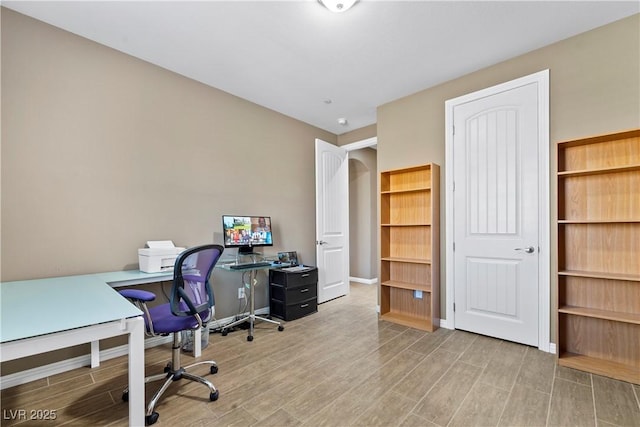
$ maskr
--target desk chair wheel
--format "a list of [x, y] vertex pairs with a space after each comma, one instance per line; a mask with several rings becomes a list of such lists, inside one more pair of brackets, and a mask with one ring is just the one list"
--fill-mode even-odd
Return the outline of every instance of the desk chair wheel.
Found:
[[216, 392], [210, 393], [210, 401], [216, 401], [218, 399], [219, 395], [219, 391], [218, 390], [214, 391]]
[[226, 329], [223, 329], [221, 333], [222, 336], [227, 336], [228, 332]]
[[251, 342], [252, 340], [253, 342], [253, 337], [254, 336], [251, 335], [247, 336], [247, 341]]
[[210, 373], [212, 374], [216, 374], [218, 371], [218, 367], [214, 365], [210, 367]]
[[128, 391], [124, 391], [122, 394], [122, 399], [124, 402], [128, 402], [128, 398], [129, 396]]
[[284, 329], [285, 328], [281, 325], [278, 326], [278, 331], [283, 331]]
[[145, 424], [147, 425], [151, 425], [157, 422], [157, 421], [159, 417], [159, 413], [155, 412], [152, 412], [152, 414], [145, 417]]

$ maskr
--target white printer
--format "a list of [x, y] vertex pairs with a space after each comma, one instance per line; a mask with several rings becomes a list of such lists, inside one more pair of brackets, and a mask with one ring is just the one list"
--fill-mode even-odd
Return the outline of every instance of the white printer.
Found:
[[139, 269], [144, 272], [151, 273], [173, 270], [176, 258], [186, 248], [174, 246], [173, 242], [169, 240], [170, 241], [146, 241], [146, 248], [138, 249]]

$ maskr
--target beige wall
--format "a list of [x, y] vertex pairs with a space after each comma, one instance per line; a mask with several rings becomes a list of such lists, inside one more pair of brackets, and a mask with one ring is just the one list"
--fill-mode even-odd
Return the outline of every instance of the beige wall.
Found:
[[[297, 250], [305, 263], [315, 264], [315, 219], [314, 146], [316, 137], [336, 144], [337, 136], [324, 131], [12, 11], [2, 8], [2, 78], [1, 217], [2, 221], [0, 277], [4, 281], [137, 268], [137, 250], [148, 240], [171, 239], [180, 247], [222, 241], [221, 215], [226, 214], [271, 215], [276, 246], [264, 251]], [[237, 289], [240, 285], [240, 274], [215, 272], [214, 277], [218, 318], [232, 316], [238, 309]], [[264, 273], [257, 291], [256, 307], [266, 307], [268, 290]], [[9, 372], [9, 364], [3, 364], [3, 373]]]
[[307, 172], [313, 169], [315, 137], [336, 143], [336, 136], [194, 81], [3, 8], [2, 25], [2, 281], [135, 268], [137, 263], [137, 251], [147, 240], [170, 239], [182, 246], [221, 241], [221, 217], [222, 213], [272, 215], [276, 248], [298, 250], [305, 262], [314, 262], [315, 253], [313, 224], [314, 208], [314, 175]]
[[[550, 142], [551, 222], [555, 221], [556, 199], [555, 170], [555, 143], [561, 140], [640, 127], [640, 14], [622, 20], [470, 74], [379, 107], [377, 112], [378, 156], [378, 167], [380, 171], [422, 163], [433, 162], [442, 165], [441, 208], [442, 223], [441, 236], [441, 274], [444, 279], [441, 284], [441, 313], [445, 314], [446, 295], [445, 258], [445, 176], [444, 161], [445, 155], [444, 104], [446, 100], [545, 69], [550, 69]], [[555, 252], [556, 236], [552, 226], [552, 276], [556, 269]], [[552, 310], [551, 337], [555, 338], [555, 315]], [[552, 302], [555, 298], [555, 278], [551, 278]]]

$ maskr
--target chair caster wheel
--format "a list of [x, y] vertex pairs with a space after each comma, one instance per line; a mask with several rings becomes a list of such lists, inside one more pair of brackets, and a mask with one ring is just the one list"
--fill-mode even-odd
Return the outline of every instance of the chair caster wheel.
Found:
[[210, 393], [209, 399], [210, 397], [210, 401], [216, 401], [218, 399], [219, 395], [219, 391], [218, 390], [214, 391], [216, 392]]
[[128, 402], [129, 398], [129, 396], [128, 391], [126, 391], [122, 393], [122, 399], [124, 402]]
[[157, 412], [153, 412], [152, 414], [145, 417], [146, 425], [151, 425], [156, 423], [159, 417], [159, 415]]
[[226, 329], [224, 330], [222, 330], [221, 335], [223, 336], [227, 336], [228, 332]]
[[211, 366], [210, 369], [210, 373], [212, 374], [216, 374], [218, 371], [218, 367], [216, 366]]
[[253, 337], [254, 336], [251, 335], [247, 336], [247, 341], [251, 342], [252, 340], [253, 342]]
[[283, 331], [284, 329], [285, 328], [281, 325], [278, 326], [278, 331]]

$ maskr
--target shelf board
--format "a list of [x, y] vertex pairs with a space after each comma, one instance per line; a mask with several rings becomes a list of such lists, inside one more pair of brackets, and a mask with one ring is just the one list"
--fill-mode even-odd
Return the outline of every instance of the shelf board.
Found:
[[601, 143], [637, 137], [640, 137], [640, 129], [631, 129], [618, 132], [599, 135], [577, 139], [558, 141], [557, 144], [559, 148], [567, 148], [585, 145]]
[[557, 224], [619, 224], [636, 223], [640, 223], [640, 219], [621, 219], [599, 220], [583, 220], [559, 219]]
[[559, 365], [614, 378], [620, 380], [637, 384], [640, 384], [640, 366], [634, 366], [595, 357], [565, 352], [559, 354], [558, 363]]
[[381, 224], [381, 227], [406, 227], [425, 226], [430, 226], [433, 224], [429, 223], [410, 223], [400, 224], [396, 224], [384, 223], [386, 224]]
[[382, 257], [380, 261], [399, 262], [411, 263], [422, 264], [431, 264], [431, 260], [421, 259], [410, 258], [388, 257]]
[[562, 270], [557, 273], [561, 276], [582, 277], [586, 278], [607, 279], [614, 280], [635, 281], [640, 282], [640, 275], [634, 274], [623, 274], [615, 273], [595, 272], [585, 271], [571, 270]]
[[564, 171], [558, 171], [558, 177], [561, 178], [566, 177], [583, 176], [623, 172], [636, 171], [640, 171], [640, 164], [632, 164], [630, 165], [619, 166], [613, 167], [597, 168], [580, 170]]
[[640, 314], [634, 313], [627, 313], [610, 311], [583, 307], [569, 306], [563, 306], [558, 309], [559, 313], [581, 316], [613, 321], [635, 324], [640, 325]]
[[429, 186], [425, 187], [417, 187], [405, 189], [383, 190], [379, 193], [382, 195], [389, 194], [393, 194], [406, 193], [413, 192], [430, 191], [432, 187]]
[[390, 280], [381, 283], [382, 286], [386, 286], [395, 288], [399, 288], [411, 290], [418, 290], [429, 293], [431, 292], [431, 284], [419, 284], [403, 282], [399, 281]]
[[395, 312], [388, 312], [380, 315], [380, 319], [403, 325], [409, 327], [427, 331], [431, 331], [434, 329], [430, 318], [417, 318], [413, 316]]

